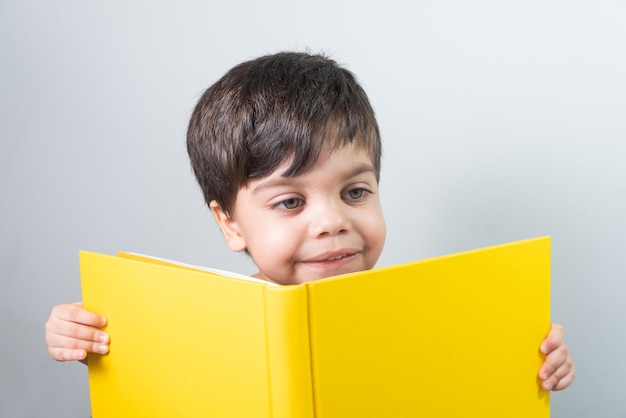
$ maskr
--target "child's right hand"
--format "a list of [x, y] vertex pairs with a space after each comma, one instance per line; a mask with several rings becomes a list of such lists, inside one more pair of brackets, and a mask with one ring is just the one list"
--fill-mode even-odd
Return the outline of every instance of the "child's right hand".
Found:
[[45, 326], [45, 337], [50, 357], [55, 360], [62, 361], [85, 360], [88, 352], [106, 354], [109, 350], [109, 335], [100, 329], [106, 325], [106, 317], [83, 309], [81, 301], [77, 303], [57, 305], [52, 310], [49, 318]]

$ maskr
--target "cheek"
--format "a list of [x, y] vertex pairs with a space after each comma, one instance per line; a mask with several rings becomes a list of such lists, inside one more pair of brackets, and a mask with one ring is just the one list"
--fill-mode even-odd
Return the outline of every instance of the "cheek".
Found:
[[372, 248], [372, 267], [378, 260], [382, 252], [384, 245], [386, 237], [386, 228], [384, 223], [380, 223], [372, 232], [371, 244]]
[[383, 242], [386, 234], [386, 226], [382, 211], [379, 205], [376, 207], [371, 209], [366, 216], [363, 217], [363, 221], [362, 225], [369, 230], [369, 232], [371, 235], [379, 237]]
[[258, 226], [251, 225], [253, 233], [247, 238], [248, 250], [259, 268], [266, 264], [274, 265], [282, 261], [291, 257], [298, 242], [296, 234], [290, 234], [288, 230], [277, 226], [273, 227], [271, 225], [265, 226], [258, 225]]
[[372, 211], [369, 215], [361, 217], [359, 232], [364, 241], [367, 250], [366, 257], [367, 268], [373, 268], [382, 252], [386, 237], [386, 227], [381, 211]]

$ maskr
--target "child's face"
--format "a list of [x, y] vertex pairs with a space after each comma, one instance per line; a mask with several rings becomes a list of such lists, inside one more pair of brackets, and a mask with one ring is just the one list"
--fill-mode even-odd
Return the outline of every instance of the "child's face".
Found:
[[305, 173], [294, 177], [281, 176], [289, 166], [289, 161], [285, 161], [269, 176], [251, 181], [238, 192], [231, 218], [227, 217], [214, 201], [210, 206], [224, 234], [230, 248], [235, 252], [247, 249], [260, 271], [256, 276], [281, 284], [297, 284], [331, 276], [370, 269], [375, 265], [382, 251], [386, 230], [380, 204], [375, 170], [367, 153], [352, 144], [331, 153], [323, 153], [312, 169]]

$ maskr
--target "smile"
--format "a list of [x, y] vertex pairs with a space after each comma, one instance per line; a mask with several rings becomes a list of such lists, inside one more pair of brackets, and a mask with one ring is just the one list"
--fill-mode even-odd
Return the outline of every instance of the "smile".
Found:
[[345, 260], [349, 259], [361, 253], [360, 251], [354, 250], [344, 250], [344, 251], [324, 253], [312, 259], [306, 261], [306, 263], [311, 264], [318, 264], [331, 263]]
[[340, 255], [332, 257], [327, 258], [325, 261], [332, 261], [341, 259], [351, 256], [346, 254], [347, 255]]

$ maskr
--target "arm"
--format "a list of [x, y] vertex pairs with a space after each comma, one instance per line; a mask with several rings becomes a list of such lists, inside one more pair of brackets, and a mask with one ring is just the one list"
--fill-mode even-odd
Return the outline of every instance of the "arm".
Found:
[[78, 360], [86, 363], [87, 352], [106, 354], [109, 350], [109, 335], [100, 329], [106, 325], [106, 318], [101, 315], [83, 309], [81, 301], [77, 303], [57, 305], [52, 310], [49, 318], [45, 326], [45, 337], [50, 357], [58, 361], [69, 361]]
[[551, 329], [540, 347], [540, 351], [547, 356], [539, 371], [539, 377], [541, 381], [541, 387], [545, 390], [562, 390], [569, 386], [573, 381], [575, 377], [575, 370], [571, 356], [568, 349], [563, 342], [564, 328], [558, 324], [552, 324]]

